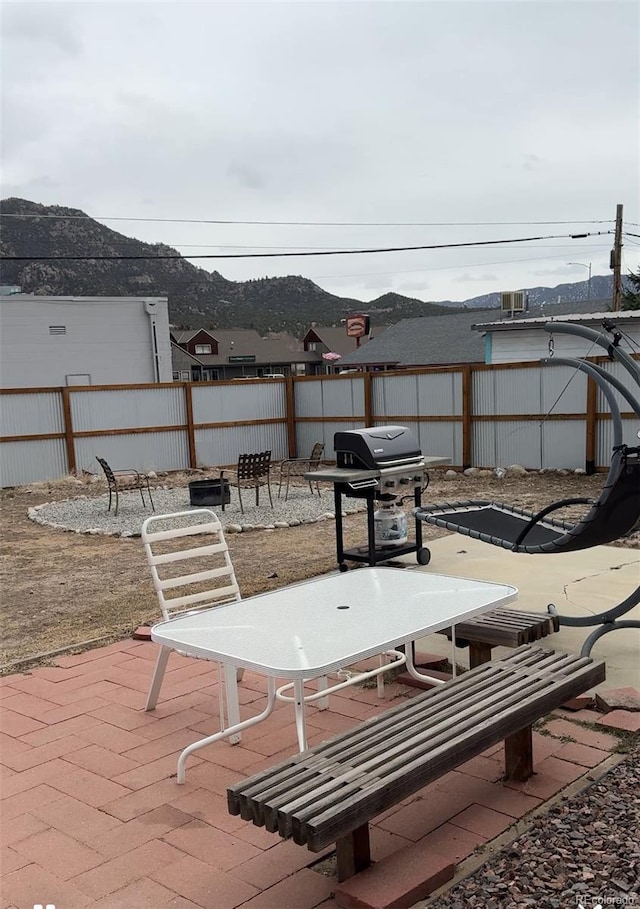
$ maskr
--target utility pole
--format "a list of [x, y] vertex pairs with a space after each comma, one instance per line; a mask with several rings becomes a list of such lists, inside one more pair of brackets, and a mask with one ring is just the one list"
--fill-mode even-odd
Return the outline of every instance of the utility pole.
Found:
[[613, 311], [619, 311], [620, 309], [622, 291], [621, 280], [622, 244], [623, 204], [618, 204], [616, 210], [616, 223], [615, 230], [614, 247], [611, 254], [611, 259], [610, 266], [613, 270], [613, 284], [612, 307]]

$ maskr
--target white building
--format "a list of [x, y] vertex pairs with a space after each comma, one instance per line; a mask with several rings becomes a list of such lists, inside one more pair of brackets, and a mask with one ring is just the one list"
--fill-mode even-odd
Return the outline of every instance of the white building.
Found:
[[549, 340], [555, 355], [568, 357], [603, 356], [605, 351], [588, 340], [572, 335], [557, 333], [552, 335], [543, 328], [548, 322], [557, 321], [579, 324], [594, 330], [600, 330], [604, 321], [612, 322], [621, 331], [623, 348], [629, 353], [638, 353], [640, 349], [640, 311], [608, 312], [570, 314], [557, 316], [553, 319], [548, 317], [521, 317], [472, 325], [474, 330], [483, 332], [485, 337], [485, 363], [492, 364], [538, 361], [550, 355]]
[[167, 299], [158, 297], [84, 297], [11, 294], [0, 298], [0, 383], [3, 388], [19, 388], [79, 385], [128, 384], [172, 382], [172, 371]]

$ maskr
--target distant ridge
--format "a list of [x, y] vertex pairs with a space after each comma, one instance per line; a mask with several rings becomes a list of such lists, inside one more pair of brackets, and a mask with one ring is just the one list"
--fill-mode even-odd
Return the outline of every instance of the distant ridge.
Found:
[[[168, 297], [170, 320], [177, 328], [254, 328], [263, 335], [284, 331], [301, 338], [313, 322], [325, 326], [338, 325], [348, 314], [365, 311], [371, 316], [373, 325], [392, 324], [402, 319], [444, 314], [470, 308], [485, 309], [499, 305], [500, 293], [487, 294], [463, 302], [426, 302], [394, 293], [387, 293], [368, 302], [333, 295], [303, 276], [266, 278], [241, 282], [230, 281], [216, 271], [209, 272], [192, 264], [185, 259], [102, 261], [39, 261], [2, 262], [0, 285], [19, 285], [23, 292], [44, 295], [160, 295]], [[0, 240], [0, 256], [106, 255], [159, 256], [178, 252], [162, 243], [150, 244], [125, 236], [93, 220], [80, 210], [57, 206], [46, 206], [16, 197], [0, 201], [0, 213], [34, 215], [38, 217], [3, 219]], [[559, 294], [565, 300], [586, 298], [587, 281], [551, 288], [529, 288], [529, 298], [532, 304], [556, 302]], [[611, 292], [611, 278], [594, 276], [591, 283], [592, 297], [608, 297]], [[57, 220], [50, 215], [75, 215], [74, 220]]]

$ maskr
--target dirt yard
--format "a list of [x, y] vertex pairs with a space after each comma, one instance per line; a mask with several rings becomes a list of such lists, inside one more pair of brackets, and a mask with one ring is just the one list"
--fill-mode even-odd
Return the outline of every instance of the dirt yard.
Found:
[[[0, 580], [3, 639], [0, 672], [10, 671], [29, 658], [48, 659], [43, 655], [72, 645], [80, 648], [127, 637], [139, 625], [159, 620], [159, 613], [140, 539], [77, 534], [36, 524], [27, 517], [29, 507], [81, 494], [104, 494], [102, 483], [79, 490], [68, 481], [2, 490], [0, 522], [2, 546], [0, 558]], [[296, 527], [227, 535], [242, 594], [249, 596], [336, 569], [334, 521]], [[473, 498], [499, 499], [532, 511], [567, 496], [597, 497], [604, 477], [530, 473], [522, 477], [482, 477], [445, 479], [444, 470], [433, 471], [424, 502]], [[366, 541], [365, 514], [345, 517], [344, 545], [353, 546]], [[180, 473], [166, 480], [168, 486], [184, 485], [192, 478]], [[443, 535], [444, 531], [422, 525], [425, 541]], [[632, 545], [640, 546], [637, 534]]]

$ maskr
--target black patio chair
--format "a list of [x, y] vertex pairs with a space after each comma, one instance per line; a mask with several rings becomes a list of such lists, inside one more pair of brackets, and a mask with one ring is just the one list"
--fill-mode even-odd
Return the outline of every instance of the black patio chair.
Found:
[[[640, 448], [624, 445], [621, 415], [613, 390], [621, 394], [640, 420], [640, 404], [634, 393], [621, 381], [598, 365], [577, 359], [556, 357], [543, 360], [544, 365], [570, 365], [592, 377], [609, 403], [613, 423], [613, 450], [607, 478], [597, 499], [567, 498], [551, 504], [534, 514], [504, 503], [481, 500], [470, 500], [421, 506], [413, 510], [417, 519], [515, 552], [539, 554], [577, 551], [615, 541], [640, 529]], [[622, 364], [636, 385], [640, 387], [640, 366], [624, 351], [619, 348], [621, 337], [613, 324], [606, 322], [602, 325], [612, 336], [569, 323], [553, 323], [545, 325], [547, 331], [580, 335], [606, 349], [610, 357]], [[633, 620], [621, 622], [616, 620], [640, 602], [640, 586], [630, 597], [606, 613], [580, 618], [559, 616], [560, 623], [569, 626], [600, 626], [587, 639], [582, 649], [582, 656], [588, 656], [595, 641], [605, 633], [623, 627], [640, 628], [640, 622]], [[550, 518], [552, 512], [575, 505], [590, 505], [589, 509], [579, 520], [572, 522]], [[554, 605], [547, 608], [551, 614], [558, 615]]]
[[115, 499], [114, 517], [118, 515], [120, 491], [139, 490], [144, 508], [146, 506], [144, 491], [148, 493], [151, 509], [156, 512], [152, 498], [148, 475], [132, 468], [113, 470], [105, 459], [96, 456], [96, 459], [104, 471], [109, 491], [108, 511], [111, 511], [112, 499]]
[[[273, 508], [273, 503], [270, 482], [271, 450], [261, 452], [240, 454], [235, 469], [221, 469], [220, 474], [220, 480], [227, 479], [230, 486], [237, 487], [241, 512], [244, 513], [241, 491], [244, 488], [255, 488], [255, 505], [259, 506], [259, 491], [261, 486], [267, 486], [271, 505]], [[225, 511], [225, 502], [223, 497], [222, 510]]]
[[[303, 477], [307, 473], [318, 469], [325, 447], [323, 443], [318, 442], [314, 444], [309, 458], [284, 459], [280, 464], [280, 471], [277, 497], [280, 498], [283, 482], [285, 486], [285, 501], [287, 501], [291, 477]], [[309, 489], [313, 495], [313, 487], [311, 481], [308, 481]], [[320, 496], [319, 484], [316, 482], [316, 490]]]

